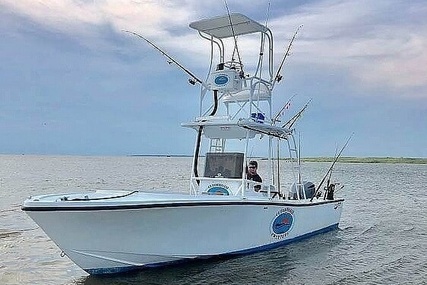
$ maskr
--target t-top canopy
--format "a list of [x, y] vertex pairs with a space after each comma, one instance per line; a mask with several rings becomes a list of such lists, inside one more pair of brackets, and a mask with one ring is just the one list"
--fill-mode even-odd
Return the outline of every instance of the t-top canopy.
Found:
[[246, 16], [239, 13], [234, 13], [229, 15], [211, 18], [212, 19], [205, 19], [190, 23], [190, 27], [199, 31], [215, 37], [220, 39], [229, 37], [236, 36], [258, 32], [264, 32], [268, 30], [268, 28], [251, 19]]

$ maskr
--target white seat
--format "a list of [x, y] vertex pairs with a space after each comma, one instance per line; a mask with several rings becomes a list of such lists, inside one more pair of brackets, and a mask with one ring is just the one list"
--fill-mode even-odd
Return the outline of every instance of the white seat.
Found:
[[[233, 93], [229, 93], [227, 94], [222, 98], [225, 103], [232, 102], [248, 102], [250, 99], [251, 94], [251, 90], [249, 89], [244, 89], [240, 91]], [[253, 95], [252, 99], [253, 101], [264, 100], [270, 100], [271, 96], [271, 92], [263, 85], [259, 86], [261, 87], [255, 89]]]

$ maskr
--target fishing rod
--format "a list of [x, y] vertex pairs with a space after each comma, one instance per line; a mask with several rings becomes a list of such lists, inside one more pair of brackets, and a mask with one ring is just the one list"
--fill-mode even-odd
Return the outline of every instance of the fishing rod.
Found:
[[182, 65], [168, 54], [149, 40], [143, 36], [135, 32], [127, 30], [122, 30], [127, 33], [132, 34], [144, 40], [154, 48], [157, 50], [164, 56], [169, 60], [168, 63], [175, 63], [177, 66], [191, 77], [191, 79], [189, 79], [189, 83], [193, 85], [196, 83], [200, 83], [203, 87], [207, 88], [207, 85], [194, 74], [189, 70]]
[[291, 100], [297, 95], [295, 93], [284, 105], [273, 119], [272, 121], [274, 125], [277, 121], [279, 121], [278, 119], [283, 111], [288, 108], [289, 108]]
[[[133, 31], [123, 30], [123, 31], [134, 35], [144, 40], [169, 60], [168, 63], [174, 63], [182, 70], [190, 76], [189, 83], [193, 85], [197, 82], [201, 84], [204, 87], [208, 89], [208, 86], [201, 80], [189, 70], [182, 65], [164, 51], [149, 40], [141, 35]], [[198, 132], [197, 138], [196, 147], [193, 163], [193, 171], [195, 178], [199, 177], [198, 170], [198, 160], [200, 149], [200, 145], [201, 139], [203, 132], [203, 126], [200, 126]], [[216, 113], [218, 105], [218, 99], [217, 90], [214, 90], [214, 106], [211, 115], [213, 115]], [[197, 184], [200, 184], [200, 180], [196, 179]]]
[[335, 158], [333, 162], [325, 175], [319, 184], [313, 196], [310, 200], [311, 203], [314, 197], [316, 197], [317, 194], [319, 190], [323, 184], [325, 180], [328, 176], [331, 171], [332, 171], [335, 164], [337, 162], [343, 151], [345, 149], [353, 135], [355, 134], [353, 132], [349, 137], [344, 145], [341, 149], [338, 154]]
[[272, 88], [274, 87], [276, 82], [280, 82], [282, 78], [282, 74], [281, 76], [280, 73], [286, 60], [290, 53], [290, 50], [297, 35], [299, 31], [303, 26], [304, 25], [300, 25], [295, 32], [292, 38], [291, 39], [289, 44], [283, 57], [275, 76], [272, 84]]
[[281, 127], [291, 129], [292, 127], [295, 123], [301, 116], [302, 114], [308, 106], [311, 103], [312, 99], [310, 99], [301, 110], [297, 113]]
[[[330, 185], [330, 183], [333, 171], [332, 170], [329, 172], [329, 176], [327, 180], [326, 189], [329, 189]], [[338, 152], [338, 146], [337, 144], [334, 156], [334, 160], [337, 156]], [[326, 198], [328, 191], [325, 191], [324, 199], [326, 199]]]
[[238, 50], [237, 38], [235, 34], [234, 27], [233, 23], [232, 22], [230, 11], [226, 0], [224, 0], [225, 5], [227, 12], [230, 26], [232, 34], [234, 41], [234, 48], [233, 52], [232, 61], [234, 61], [234, 51], [236, 51], [238, 58], [239, 64], [241, 69], [240, 74], [239, 74], [241, 78], [244, 78], [244, 74], [242, 61], [240, 55], [239, 48]]

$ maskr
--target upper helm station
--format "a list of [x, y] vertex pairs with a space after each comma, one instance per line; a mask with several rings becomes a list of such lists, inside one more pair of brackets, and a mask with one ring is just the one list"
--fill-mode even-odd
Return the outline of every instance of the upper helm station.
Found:
[[[276, 126], [276, 118], [273, 118], [271, 100], [273, 87], [278, 80], [273, 74], [273, 35], [269, 28], [241, 14], [236, 13], [190, 23], [190, 27], [198, 31], [200, 36], [209, 41], [211, 50], [210, 67], [206, 81], [197, 80], [201, 85], [200, 107], [199, 116], [193, 121], [181, 125], [195, 129], [198, 133], [196, 141], [190, 189], [192, 193], [210, 193], [211, 186], [220, 184], [223, 190], [214, 193], [224, 195], [244, 195], [248, 190], [245, 171], [246, 166], [252, 155], [249, 144], [254, 137], [268, 138], [268, 146], [266, 151], [270, 165], [266, 171], [269, 177], [263, 177], [263, 189], [279, 191], [278, 173], [274, 174], [272, 159], [272, 150], [273, 139], [289, 141], [290, 136], [294, 142], [291, 130], [283, 126]], [[259, 42], [253, 46], [256, 54], [251, 58], [256, 58], [254, 71], [250, 74], [246, 73], [241, 57], [237, 40], [248, 35], [252, 35], [251, 41], [258, 34]], [[207, 149], [204, 174], [200, 176], [198, 169], [202, 138], [207, 138], [209, 142]], [[240, 142], [241, 146], [237, 151], [229, 146], [228, 140]], [[231, 60], [225, 60], [226, 47], [231, 56]], [[294, 146], [294, 158], [298, 155]], [[212, 165], [216, 165], [216, 169], [210, 169]]]
[[[219, 96], [218, 101], [224, 103], [226, 108], [226, 115], [231, 116], [231, 119], [235, 119], [237, 115], [230, 110], [231, 105], [229, 104], [234, 103], [241, 106], [237, 108], [238, 113], [242, 111], [251, 112], [239, 116], [248, 117], [252, 112], [263, 114], [267, 111], [267, 117], [271, 112], [271, 93], [273, 81], [273, 44], [271, 31], [266, 27], [241, 14], [231, 14], [225, 16], [202, 20], [191, 23], [190, 27], [198, 31], [201, 37], [210, 41], [211, 51], [211, 69], [202, 89], [202, 102], [207, 91], [211, 91], [215, 93]], [[237, 42], [238, 37], [250, 34], [258, 34], [260, 37], [260, 46], [257, 66], [252, 76], [245, 72]], [[225, 61], [225, 45], [224, 43], [227, 39], [232, 42], [232, 47], [228, 46], [232, 51], [232, 55], [230, 60]], [[212, 115], [216, 115], [218, 110], [212, 110], [215, 106], [215, 99], [214, 104], [209, 108], [204, 110], [201, 104], [200, 116]], [[268, 101], [268, 106], [267, 110], [261, 110], [259, 104], [262, 101]], [[263, 67], [265, 44], [267, 47], [267, 68]], [[242, 106], [244, 102], [258, 101], [256, 105], [250, 104], [247, 106]]]

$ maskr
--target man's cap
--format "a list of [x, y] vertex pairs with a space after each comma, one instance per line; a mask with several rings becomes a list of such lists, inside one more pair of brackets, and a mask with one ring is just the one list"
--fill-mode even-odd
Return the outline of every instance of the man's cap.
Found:
[[251, 161], [250, 160], [249, 165], [252, 165], [256, 167], [257, 169], [258, 165], [257, 161]]

